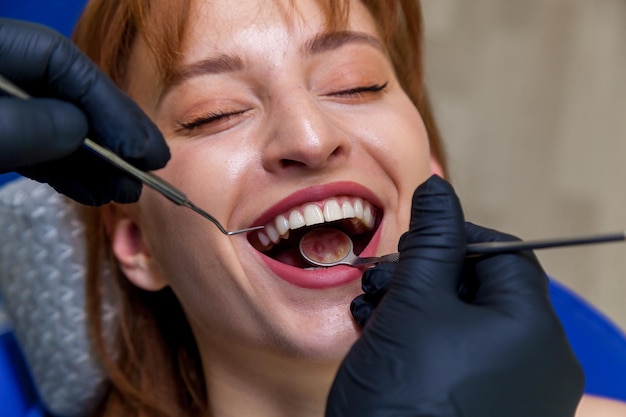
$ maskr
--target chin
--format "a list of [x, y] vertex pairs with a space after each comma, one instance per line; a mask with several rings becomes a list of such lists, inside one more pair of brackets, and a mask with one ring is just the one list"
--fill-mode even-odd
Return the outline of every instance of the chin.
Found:
[[314, 362], [340, 362], [360, 335], [355, 327], [344, 332], [339, 332], [332, 335], [327, 332], [315, 333], [310, 333], [298, 341], [296, 347], [299, 352], [299, 356], [310, 360]]
[[347, 305], [342, 304], [336, 307], [318, 311], [298, 314], [297, 310], [292, 311], [289, 322], [278, 328], [274, 328], [274, 343], [283, 354], [300, 358], [304, 358], [314, 361], [340, 361], [358, 338], [361, 331], [352, 318]]

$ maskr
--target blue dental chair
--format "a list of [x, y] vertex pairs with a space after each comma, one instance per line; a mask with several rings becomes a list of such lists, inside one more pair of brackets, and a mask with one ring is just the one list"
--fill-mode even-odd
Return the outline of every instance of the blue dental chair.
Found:
[[[564, 286], [553, 280], [551, 284], [551, 295], [554, 306], [564, 325], [573, 347], [581, 362], [586, 374], [586, 393], [593, 394], [626, 401], [626, 335], [600, 312]], [[41, 417], [51, 412], [62, 417], [79, 417], [73, 412], [66, 415], [61, 415], [57, 406], [37, 387], [31, 365], [28, 361], [30, 350], [19, 344], [13, 330], [16, 326], [10, 324], [2, 309], [3, 302], [0, 298], [0, 417]], [[85, 0], [22, 0], [22, 1], [0, 1], [0, 16], [33, 21], [50, 26], [68, 36], [84, 5]], [[0, 206], [2, 206], [2, 195], [8, 186], [23, 180], [15, 174], [0, 175]], [[5, 308], [11, 303], [5, 296]], [[57, 384], [62, 385], [69, 381], [59, 380]], [[38, 193], [45, 185], [38, 185]], [[0, 246], [3, 238], [0, 234]], [[54, 204], [60, 203], [56, 199]]]

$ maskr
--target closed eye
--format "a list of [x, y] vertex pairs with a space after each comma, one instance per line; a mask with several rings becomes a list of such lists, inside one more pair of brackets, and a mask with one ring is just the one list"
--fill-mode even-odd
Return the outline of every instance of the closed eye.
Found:
[[365, 86], [361, 86], [350, 89], [337, 91], [328, 95], [334, 96], [345, 97], [360, 97], [360, 96], [372, 93], [378, 93], [384, 91], [388, 84], [388, 82], [381, 84], [376, 84]]
[[247, 111], [248, 110], [228, 111], [223, 111], [209, 112], [197, 117], [191, 119], [191, 120], [183, 122], [179, 121], [178, 124], [184, 130], [192, 131], [204, 126], [215, 125], [219, 126], [222, 123], [227, 124], [234, 117], [241, 115]]

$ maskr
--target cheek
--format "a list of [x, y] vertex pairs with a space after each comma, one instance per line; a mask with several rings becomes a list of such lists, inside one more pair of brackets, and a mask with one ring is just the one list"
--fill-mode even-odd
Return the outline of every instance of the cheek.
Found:
[[175, 206], [168, 202], [162, 204], [158, 202], [159, 196], [146, 196], [141, 202], [143, 210], [142, 222], [147, 233], [146, 241], [154, 261], [181, 303], [191, 321], [202, 321], [209, 316], [211, 322], [222, 323], [232, 319], [244, 319], [236, 315], [238, 311], [231, 311], [234, 305], [241, 305], [246, 301], [237, 299], [244, 293], [237, 288], [238, 282], [233, 279], [235, 264], [228, 259], [232, 256], [232, 247], [226, 237], [220, 233], [206, 220], [187, 209]]
[[385, 111], [377, 114], [372, 114], [360, 121], [363, 130], [363, 136], [367, 138], [365, 142], [369, 153], [385, 171], [395, 184], [401, 194], [407, 194], [412, 195], [414, 189], [428, 178], [432, 172], [432, 167], [429, 142], [425, 126], [419, 112], [405, 94], [396, 94], [395, 97], [389, 99], [389, 105], [385, 106]]
[[392, 164], [397, 167], [394, 173], [401, 192], [401, 196], [410, 200], [415, 189], [431, 175], [431, 156], [428, 135], [420, 114], [407, 97], [407, 105], [403, 106], [396, 111], [397, 120], [393, 130], [390, 134], [390, 140], [391, 146], [390, 153], [393, 157]]
[[[175, 204], [153, 190], [144, 189], [139, 202], [141, 209], [140, 221], [143, 237], [155, 262], [161, 269], [172, 287], [177, 287], [180, 283], [185, 286], [197, 285], [198, 272], [220, 266], [217, 261], [228, 248], [219, 243], [223, 236], [213, 224], [190, 209]], [[175, 156], [165, 169], [161, 170], [158, 175], [182, 191], [196, 204], [215, 216], [220, 216], [216, 206], [208, 206], [201, 196], [211, 193], [211, 184], [202, 180], [201, 175], [192, 175], [194, 163], [187, 163], [181, 158]]]
[[[243, 170], [239, 162], [240, 156], [231, 151], [232, 158], [221, 158], [220, 155], [225, 155], [226, 151], [220, 150], [216, 144], [212, 144], [208, 139], [179, 140], [169, 141], [172, 157], [167, 166], [158, 174], [185, 193], [190, 200], [197, 204], [200, 200], [211, 203], [206, 207], [201, 207], [212, 214], [227, 210], [226, 203], [229, 199], [231, 187], [237, 177]], [[222, 197], [218, 199], [209, 197], [217, 195]]]
[[[370, 126], [365, 134], [367, 138], [368, 153], [374, 158], [373, 164], [382, 168], [384, 176], [388, 177], [395, 192], [389, 194], [391, 199], [388, 206], [391, 212], [395, 213], [394, 220], [397, 230], [401, 231], [405, 230], [409, 223], [413, 193], [417, 187], [425, 181], [433, 172], [434, 165], [431, 156], [428, 135], [420, 114], [405, 94], [394, 98], [384, 112], [379, 115], [372, 115], [370, 119], [361, 121], [364, 126]], [[373, 175], [381, 173], [374, 171]]]
[[176, 286], [180, 277], [193, 277], [202, 264], [208, 262], [217, 255], [214, 251], [214, 239], [203, 223], [207, 221], [185, 208], [176, 206], [155, 193], [151, 192], [141, 198], [140, 202], [142, 209], [142, 231], [152, 257], [165, 274], [166, 278], [171, 285]]
[[[248, 219], [244, 210], [248, 207], [239, 203], [248, 195], [250, 187], [254, 188], [254, 177], [250, 174], [258, 168], [258, 157], [253, 147], [245, 141], [249, 136], [248, 131], [234, 137], [210, 138], [178, 138], [168, 141], [172, 155], [170, 162], [159, 174], [167, 181], [181, 190], [196, 205], [213, 216], [227, 229], [241, 228]], [[197, 230], [219, 235], [219, 230], [206, 219], [203, 219], [203, 227], [197, 229], [195, 225], [191, 233]], [[203, 218], [196, 214], [199, 220]]]
[[[206, 300], [221, 294], [220, 300], [228, 293], [237, 293], [237, 284], [231, 277], [237, 273], [238, 264], [232, 239], [224, 235], [208, 220], [186, 207], [177, 206], [152, 190], [145, 190], [140, 200], [141, 212], [141, 225], [150, 251], [174, 291], [188, 310], [196, 311], [200, 308], [208, 308], [214, 312], [220, 308], [216, 303], [211, 303], [212, 308], [206, 305]], [[219, 153], [215, 146], [207, 146], [207, 142], [199, 140], [185, 143], [178, 141], [170, 142], [173, 157], [166, 167], [157, 174], [184, 192], [191, 201], [215, 217], [228, 228], [234, 202], [238, 199], [237, 178], [244, 171], [241, 155], [230, 158], [215, 158]], [[232, 151], [227, 151], [232, 155], [237, 155]]]
[[392, 118], [389, 134], [390, 152], [397, 160], [398, 166], [402, 166], [402, 170], [409, 178], [413, 178], [415, 187], [425, 180], [424, 175], [429, 175], [431, 168], [430, 163], [431, 159], [428, 135], [424, 124], [420, 114], [407, 97], [403, 97], [404, 104], [396, 106]]

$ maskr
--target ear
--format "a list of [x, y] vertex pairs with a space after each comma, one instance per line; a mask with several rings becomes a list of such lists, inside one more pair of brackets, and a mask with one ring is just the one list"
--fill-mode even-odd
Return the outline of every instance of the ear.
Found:
[[440, 163], [439, 162], [433, 155], [431, 155], [430, 162], [430, 168], [431, 174], [435, 174], [441, 177], [441, 178], [445, 178], [443, 170]]
[[148, 291], [158, 291], [167, 286], [167, 282], [156, 262], [152, 257], [143, 236], [140, 224], [136, 218], [136, 214], [131, 208], [114, 205], [110, 205], [105, 212], [105, 223], [111, 241], [112, 251], [120, 268], [127, 278], [136, 286]]

